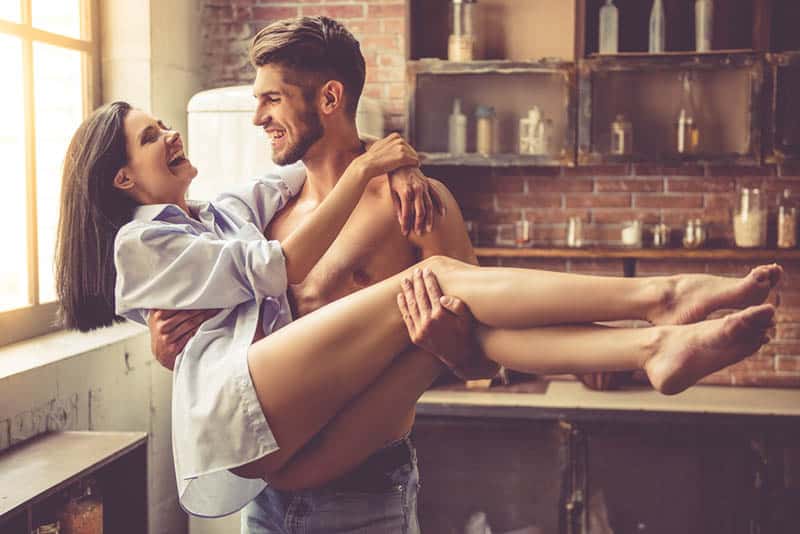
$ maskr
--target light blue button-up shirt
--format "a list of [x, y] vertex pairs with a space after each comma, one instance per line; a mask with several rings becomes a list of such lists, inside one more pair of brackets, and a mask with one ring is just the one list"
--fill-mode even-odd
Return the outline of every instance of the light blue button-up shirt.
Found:
[[262, 479], [243, 479], [228, 471], [279, 449], [261, 409], [251, 381], [246, 357], [258, 323], [259, 309], [263, 309], [262, 324], [265, 335], [292, 321], [286, 296], [287, 284], [285, 261], [280, 242], [267, 240], [262, 231], [288, 200], [299, 192], [305, 179], [305, 168], [298, 163], [243, 185], [209, 203], [189, 202], [192, 216], [173, 204], [148, 205], [137, 208], [132, 221], [121, 228], [115, 240], [116, 290], [116, 313], [144, 325], [151, 309], [190, 309], [223, 308], [218, 314], [201, 325], [177, 359], [173, 376], [172, 424], [174, 461], [181, 505], [192, 514], [211, 517], [229, 514], [241, 508], [266, 486]]

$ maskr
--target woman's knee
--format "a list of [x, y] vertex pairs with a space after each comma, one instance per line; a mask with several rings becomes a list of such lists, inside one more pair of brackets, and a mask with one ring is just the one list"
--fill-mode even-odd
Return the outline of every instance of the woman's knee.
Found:
[[435, 273], [439, 274], [458, 270], [474, 268], [474, 266], [454, 258], [442, 255], [433, 255], [423, 260], [417, 264], [418, 267], [423, 268], [430, 268]]

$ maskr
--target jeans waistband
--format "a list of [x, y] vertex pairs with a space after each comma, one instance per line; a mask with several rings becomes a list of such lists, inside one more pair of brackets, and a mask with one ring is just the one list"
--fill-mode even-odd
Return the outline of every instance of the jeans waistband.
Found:
[[389, 490], [398, 484], [390, 476], [394, 471], [404, 465], [411, 465], [414, 460], [414, 451], [409, 439], [403, 438], [380, 449], [371, 455], [354, 469], [326, 485], [330, 489], [344, 491], [362, 491], [367, 492]]

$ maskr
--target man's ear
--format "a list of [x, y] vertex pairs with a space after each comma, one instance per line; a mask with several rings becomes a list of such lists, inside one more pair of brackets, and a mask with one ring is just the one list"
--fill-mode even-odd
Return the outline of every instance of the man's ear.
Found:
[[327, 114], [331, 114], [343, 106], [344, 100], [344, 88], [341, 82], [335, 80], [331, 80], [324, 83], [320, 92], [320, 104], [322, 113]]
[[113, 180], [113, 185], [117, 188], [122, 190], [127, 191], [131, 190], [135, 184], [134, 180], [132, 178], [125, 167], [122, 167], [115, 176]]

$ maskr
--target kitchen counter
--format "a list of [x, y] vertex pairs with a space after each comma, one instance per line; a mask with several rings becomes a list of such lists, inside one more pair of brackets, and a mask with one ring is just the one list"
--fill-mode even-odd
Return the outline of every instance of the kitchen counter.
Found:
[[489, 389], [467, 389], [460, 385], [443, 386], [429, 390], [418, 400], [417, 413], [421, 416], [443, 416], [505, 418], [590, 420], [607, 419], [619, 421], [656, 422], [667, 420], [677, 422], [701, 422], [710, 418], [717, 422], [728, 420], [739, 422], [746, 420], [762, 423], [766, 421], [783, 422], [800, 422], [800, 389], [711, 386], [695, 386], [678, 395], [666, 396], [644, 386], [632, 386], [610, 391], [593, 391], [576, 381], [548, 380], [543, 379], [509, 386], [494, 386]]

